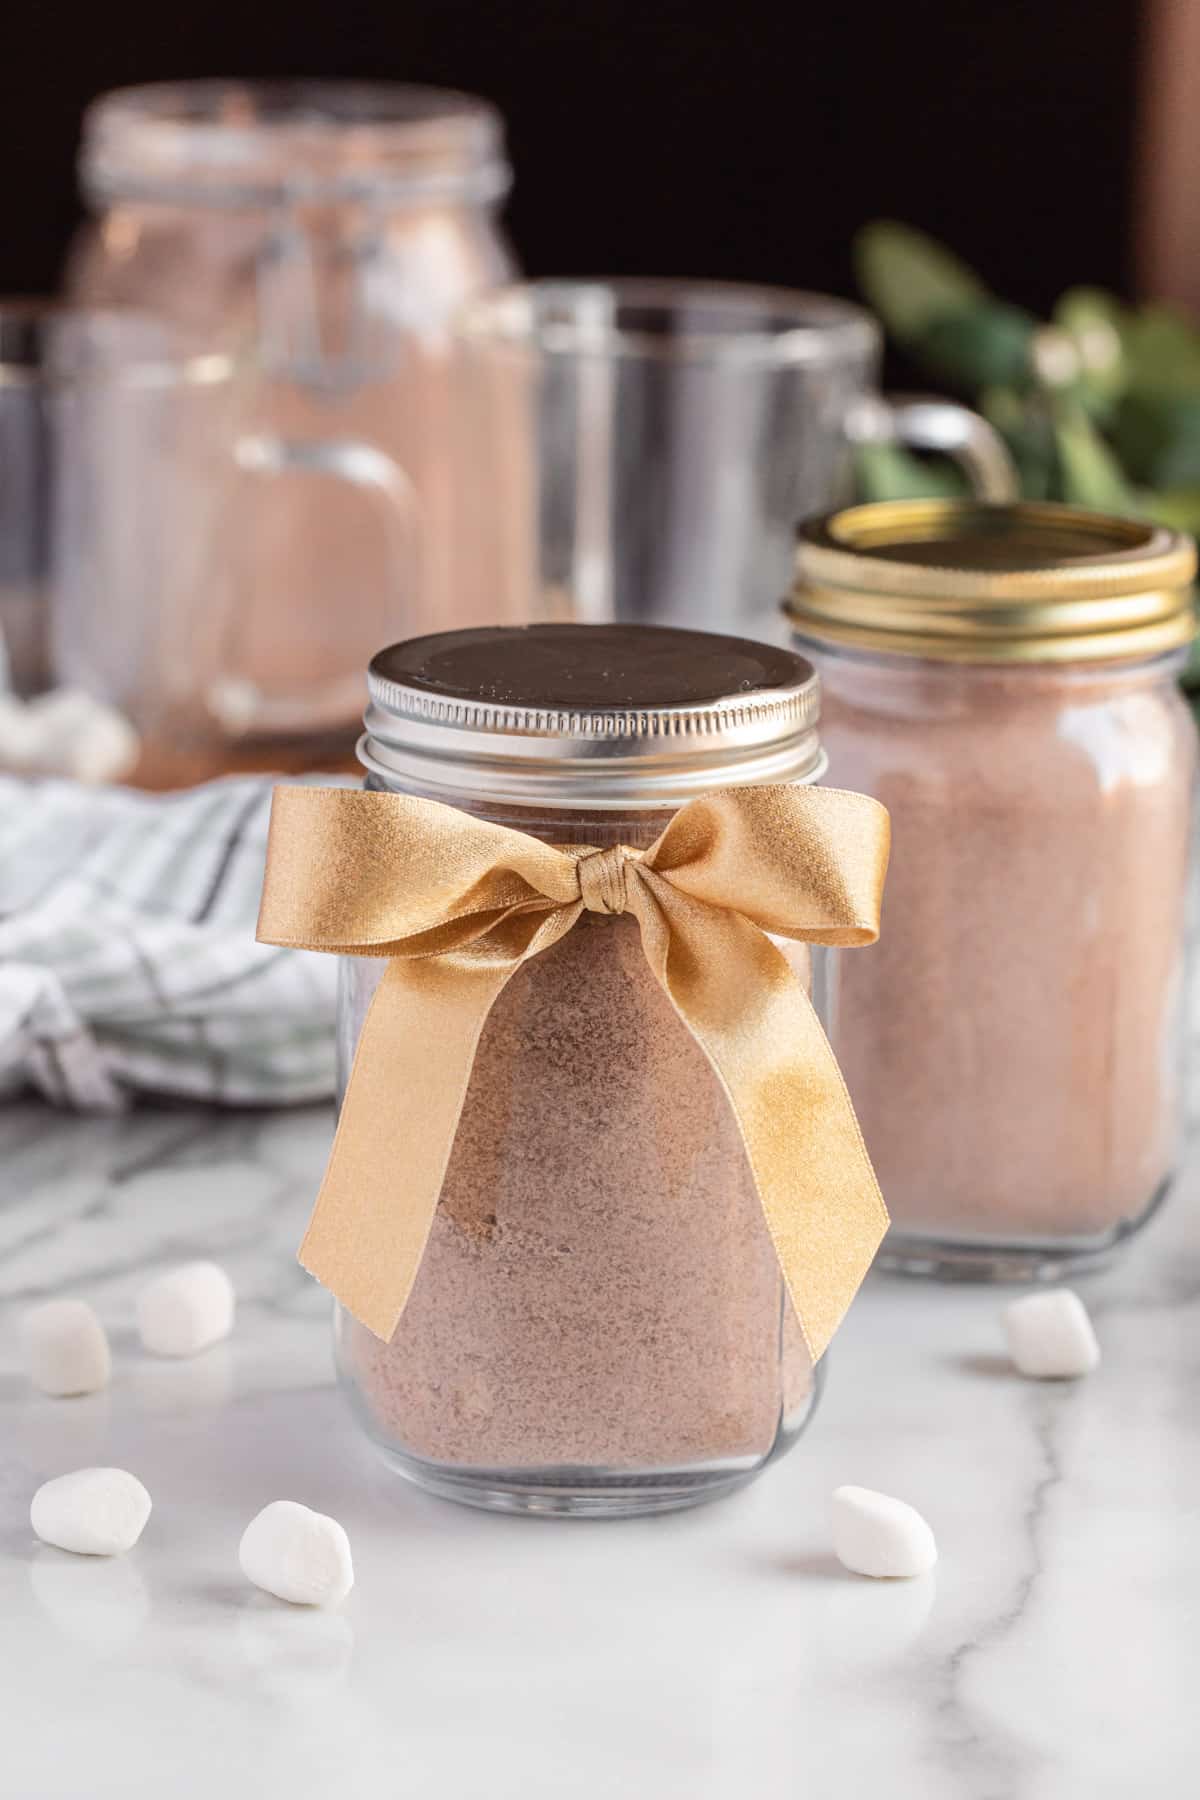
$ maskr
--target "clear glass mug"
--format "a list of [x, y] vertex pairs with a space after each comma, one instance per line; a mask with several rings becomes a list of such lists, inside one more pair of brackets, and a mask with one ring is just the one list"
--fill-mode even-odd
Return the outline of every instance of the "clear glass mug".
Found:
[[[232, 512], [210, 513], [210, 496], [195, 492], [196, 519], [218, 517], [238, 556], [224, 559], [235, 592], [173, 587], [173, 599], [192, 609], [172, 623], [178, 637], [223, 641], [220, 703], [214, 713], [208, 692], [185, 694], [189, 741], [207, 745], [217, 766], [286, 761], [289, 745], [315, 759], [352, 746], [362, 709], [362, 667], [381, 641], [448, 624], [472, 624], [496, 617], [486, 569], [469, 581], [458, 551], [473, 527], [460, 508], [450, 370], [453, 315], [462, 303], [512, 276], [513, 263], [494, 216], [509, 181], [499, 117], [471, 95], [390, 85], [208, 81], [156, 85], [103, 95], [87, 113], [80, 161], [82, 185], [95, 217], [77, 240], [69, 266], [69, 293], [81, 307], [127, 308], [158, 317], [190, 356], [228, 359], [238, 368], [237, 466], [221, 479], [234, 487]], [[79, 614], [74, 628], [99, 641], [110, 622]], [[137, 711], [154, 703], [139, 690]], [[171, 453], [192, 459], [177, 439]]]
[[0, 309], [0, 692], [8, 685], [21, 696], [32, 696], [47, 684], [49, 533], [48, 417], [39, 373], [41, 357], [41, 315], [37, 307], [16, 302]]
[[945, 400], [884, 399], [877, 390], [882, 334], [870, 314], [833, 298], [772, 288], [668, 281], [544, 282], [512, 286], [473, 301], [459, 316], [462, 458], [479, 520], [472, 546], [493, 576], [497, 616], [687, 625], [782, 641], [779, 609], [793, 579], [795, 527], [802, 518], [848, 497], [854, 443], [896, 441], [956, 458], [981, 498], [1015, 498], [1017, 478], [1003, 441], [977, 414]]

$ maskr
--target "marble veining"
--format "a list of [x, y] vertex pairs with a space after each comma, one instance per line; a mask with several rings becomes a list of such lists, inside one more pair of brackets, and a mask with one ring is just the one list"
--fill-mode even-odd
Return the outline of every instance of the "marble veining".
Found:
[[[0, 1679], [5, 1721], [0, 1780], [4, 1800], [192, 1799], [351, 1800], [383, 1793], [443, 1800], [609, 1800], [798, 1800], [1087, 1800], [1188, 1795], [1200, 1769], [1200, 1507], [1199, 1156], [1193, 1153], [1169, 1205], [1115, 1268], [1080, 1281], [1105, 1350], [1100, 1372], [1076, 1386], [1028, 1384], [1007, 1370], [997, 1313], [1005, 1292], [879, 1277], [869, 1283], [832, 1352], [824, 1405], [796, 1452], [745, 1493], [694, 1513], [615, 1524], [480, 1517], [396, 1484], [361, 1444], [333, 1388], [326, 1301], [293, 1259], [331, 1128], [327, 1108], [270, 1114], [146, 1108], [122, 1118], [78, 1119], [23, 1102], [0, 1110]], [[340, 1518], [352, 1537], [359, 1583], [342, 1610], [326, 1615], [280, 1606], [242, 1583], [235, 1558], [240, 1530], [264, 1502], [294, 1497]], [[147, 1482], [156, 1507], [140, 1546], [127, 1558], [99, 1563], [39, 1547], [27, 1527], [29, 1496], [46, 1476], [98, 1460], [122, 1464]], [[235, 1338], [188, 1363], [155, 1362], [136, 1345], [132, 1297], [147, 1274], [193, 1254], [219, 1256], [238, 1285], [240, 1314]], [[914, 1583], [871, 1583], [844, 1573], [828, 1551], [827, 1496], [839, 1481], [881, 1487], [917, 1504], [939, 1536], [939, 1567]], [[16, 1322], [25, 1303], [62, 1291], [91, 1299], [111, 1330], [117, 1366], [109, 1392], [63, 1403], [33, 1394], [18, 1369]]]
[[944, 1660], [945, 1691], [938, 1708], [942, 1747], [948, 1761], [952, 1759], [965, 1776], [993, 1778], [998, 1792], [1016, 1793], [1033, 1760], [1027, 1747], [1004, 1731], [982, 1729], [964, 1697], [965, 1678], [970, 1667], [1020, 1626], [1031, 1603], [1042, 1568], [1042, 1540], [1049, 1497], [1063, 1479], [1056, 1446], [1054, 1410], [1060, 1396], [1049, 1389], [1031, 1390], [1031, 1437], [1040, 1461], [1019, 1521], [1025, 1552], [1016, 1570], [1011, 1599], [971, 1637], [963, 1642]]

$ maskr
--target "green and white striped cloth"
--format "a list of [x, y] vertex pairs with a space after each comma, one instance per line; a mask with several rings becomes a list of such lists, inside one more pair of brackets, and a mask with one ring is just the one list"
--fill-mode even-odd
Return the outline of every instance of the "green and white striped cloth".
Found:
[[265, 778], [232, 778], [176, 794], [160, 795], [0, 777], [0, 1093], [32, 1086], [56, 1104], [91, 1110], [121, 1110], [139, 1091], [236, 1104], [279, 1104], [312, 1100], [333, 1094], [336, 959], [257, 945], [254, 934], [264, 860], [272, 781]]

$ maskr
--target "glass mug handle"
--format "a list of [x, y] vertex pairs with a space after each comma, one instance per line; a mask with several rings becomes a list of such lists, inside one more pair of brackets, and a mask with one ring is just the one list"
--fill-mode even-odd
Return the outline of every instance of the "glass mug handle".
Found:
[[[270, 433], [241, 434], [231, 448], [235, 471], [275, 483], [298, 475], [321, 478], [358, 491], [375, 507], [384, 535], [385, 579], [379, 583], [380, 617], [374, 632], [363, 632], [364, 641], [383, 642], [404, 624], [403, 612], [417, 591], [419, 539], [419, 508], [415, 490], [401, 466], [375, 445], [352, 439], [292, 439]], [[362, 678], [359, 660], [324, 684], [285, 695], [269, 692], [250, 676], [235, 670], [227, 665], [214, 671], [206, 692], [207, 710], [229, 737], [284, 737], [348, 725], [362, 710]]]
[[853, 444], [892, 444], [946, 455], [961, 467], [976, 497], [989, 502], [1009, 502], [1020, 498], [1019, 474], [1003, 439], [985, 419], [965, 406], [936, 397], [864, 395], [856, 402], [847, 420], [847, 434]]
[[[283, 381], [316, 400], [343, 399], [388, 378], [404, 350], [392, 323], [376, 316], [369, 303], [371, 277], [384, 255], [383, 217], [367, 195], [350, 208], [352, 223], [332, 260], [341, 306], [331, 310], [327, 268], [323, 277], [305, 214], [310, 198], [302, 184], [289, 189], [277, 204], [258, 258], [258, 361], [268, 377]], [[412, 608], [419, 592], [420, 510], [415, 489], [403, 468], [378, 446], [352, 439], [307, 439], [260, 431], [243, 433], [232, 446], [235, 472], [276, 483], [303, 475], [358, 490], [373, 505], [384, 534], [383, 572], [370, 585], [381, 596], [377, 626], [359, 633], [361, 654], [412, 626]], [[351, 654], [343, 673], [292, 694], [270, 692], [244, 672], [218, 666], [206, 695], [208, 712], [229, 736], [286, 736], [345, 726], [360, 714], [362, 702], [361, 655]]]

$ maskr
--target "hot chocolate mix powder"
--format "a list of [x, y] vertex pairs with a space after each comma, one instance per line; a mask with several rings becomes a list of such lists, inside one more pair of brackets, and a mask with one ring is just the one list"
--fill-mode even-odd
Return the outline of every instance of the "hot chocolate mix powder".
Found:
[[[569, 1465], [637, 1471], [764, 1457], [774, 1442], [782, 1420], [804, 1413], [813, 1373], [784, 1287], [732, 1113], [717, 1079], [655, 980], [645, 960], [634, 920], [586, 915], [555, 947], [524, 966], [503, 991], [486, 1024], [431, 1237], [409, 1304], [390, 1345], [345, 1319], [341, 1355], [380, 1436], [401, 1449], [444, 1464], [530, 1469]], [[383, 966], [362, 961], [350, 973], [359, 1017]], [[808, 971], [804, 947], [788, 947], [800, 971]]]
[[1145, 1211], [1171, 1172], [1178, 1129], [1183, 938], [1196, 729], [1167, 668], [983, 668], [817, 655], [824, 685], [822, 733], [834, 782], [878, 797], [892, 813], [893, 843], [880, 943], [867, 955], [839, 957], [831, 1034], [895, 1226], [918, 1233], [994, 1241], [1100, 1239]]

